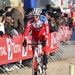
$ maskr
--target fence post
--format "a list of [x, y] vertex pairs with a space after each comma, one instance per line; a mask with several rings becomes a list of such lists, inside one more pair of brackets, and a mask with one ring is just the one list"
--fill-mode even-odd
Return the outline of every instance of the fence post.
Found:
[[75, 65], [71, 64], [70, 66], [69, 64], [69, 75], [75, 75]]

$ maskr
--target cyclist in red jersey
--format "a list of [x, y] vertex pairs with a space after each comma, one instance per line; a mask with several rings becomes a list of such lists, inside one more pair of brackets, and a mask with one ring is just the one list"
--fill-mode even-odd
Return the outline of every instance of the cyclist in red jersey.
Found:
[[[42, 45], [44, 48], [47, 44], [47, 40], [46, 39], [48, 38], [49, 30], [49, 26], [47, 22], [45, 23], [46, 22], [42, 22], [40, 21], [41, 11], [39, 8], [34, 8], [33, 13], [33, 19], [29, 21], [28, 21], [26, 29], [24, 33], [24, 39], [23, 46], [25, 47], [27, 45], [27, 41], [26, 41], [30, 31], [32, 31], [32, 40], [36, 42], [37, 44], [39, 39], [40, 39], [42, 43]], [[44, 49], [43, 51], [44, 55], [44, 59], [48, 58], [45, 56], [47, 50]], [[45, 61], [44, 65], [48, 64], [47, 63], [47, 61]]]

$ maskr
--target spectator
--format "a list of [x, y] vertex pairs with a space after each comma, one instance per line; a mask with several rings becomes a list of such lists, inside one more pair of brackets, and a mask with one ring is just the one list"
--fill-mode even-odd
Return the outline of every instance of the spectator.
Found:
[[64, 13], [64, 17], [65, 25], [68, 25], [68, 14]]
[[61, 19], [61, 14], [56, 11], [52, 12], [54, 13], [54, 16], [57, 27], [59, 28], [59, 26], [63, 25], [61, 24], [61, 20], [60, 17]]
[[54, 16], [55, 16], [53, 12], [49, 12], [48, 14], [50, 17], [48, 21], [50, 26], [50, 32], [58, 31], [58, 30], [55, 20]]
[[32, 16], [33, 8], [28, 8], [26, 12], [26, 14], [24, 20], [25, 24], [25, 28], [26, 28], [27, 22], [33, 20], [33, 14]]
[[47, 16], [45, 17], [48, 19], [49, 19], [48, 10], [46, 9], [42, 9], [42, 11], [41, 15]]
[[7, 12], [6, 15], [4, 26], [5, 28], [5, 32], [6, 34], [10, 34], [10, 32], [14, 27], [14, 20], [12, 16], [12, 13], [11, 12]]
[[48, 4], [45, 6], [48, 11], [51, 12], [52, 12], [52, 8], [50, 4]]
[[42, 11], [42, 15], [45, 15], [48, 21], [49, 25], [49, 31], [52, 32], [57, 31], [57, 28], [56, 23], [54, 18], [54, 14], [53, 13], [48, 11], [49, 10], [43, 9]]
[[5, 12], [3, 14], [3, 18], [7, 17], [6, 16], [6, 13], [11, 11], [13, 9], [10, 7], [5, 7]]
[[2, 16], [0, 16], [0, 34], [2, 37], [4, 33], [5, 35], [4, 24], [2, 22]]
[[28, 8], [26, 12], [26, 16], [28, 19], [31, 18], [33, 10], [33, 8]]
[[73, 31], [75, 28], [75, 17], [71, 18], [73, 19]]
[[24, 14], [25, 16], [23, 8], [20, 6], [18, 7], [17, 8], [13, 10], [12, 15], [13, 13], [14, 23], [14, 27], [18, 32], [19, 33], [23, 33], [24, 31]]
[[64, 13], [64, 15], [65, 25], [69, 26], [69, 28], [73, 28], [73, 19], [70, 17], [68, 17], [68, 14]]
[[71, 27], [73, 30], [73, 20], [70, 16], [68, 19], [69, 30]]

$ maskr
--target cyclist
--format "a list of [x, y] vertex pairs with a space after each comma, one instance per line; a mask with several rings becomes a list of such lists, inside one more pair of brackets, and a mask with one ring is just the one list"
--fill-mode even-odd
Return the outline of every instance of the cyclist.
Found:
[[[40, 18], [41, 14], [41, 10], [38, 8], [34, 8], [33, 13], [32, 11], [33, 16], [33, 20], [28, 22], [26, 29], [24, 33], [24, 39], [23, 46], [26, 47], [27, 43], [27, 37], [30, 31], [32, 31], [32, 41], [35, 41], [37, 44], [39, 39], [40, 39], [42, 43], [44, 56], [43, 55], [44, 59], [43, 57], [44, 60], [43, 65], [47, 65], [47, 59], [46, 55], [47, 51], [45, 47], [47, 44], [47, 40], [46, 40], [48, 37], [49, 31], [49, 27], [48, 23], [43, 20], [41, 22]], [[43, 21], [44, 21], [44, 22], [43, 23]]]

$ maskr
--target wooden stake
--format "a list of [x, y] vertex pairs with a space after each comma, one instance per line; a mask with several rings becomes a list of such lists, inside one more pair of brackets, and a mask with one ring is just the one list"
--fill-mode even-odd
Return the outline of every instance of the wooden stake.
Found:
[[72, 63], [69, 67], [69, 75], [75, 75], [75, 67]]

